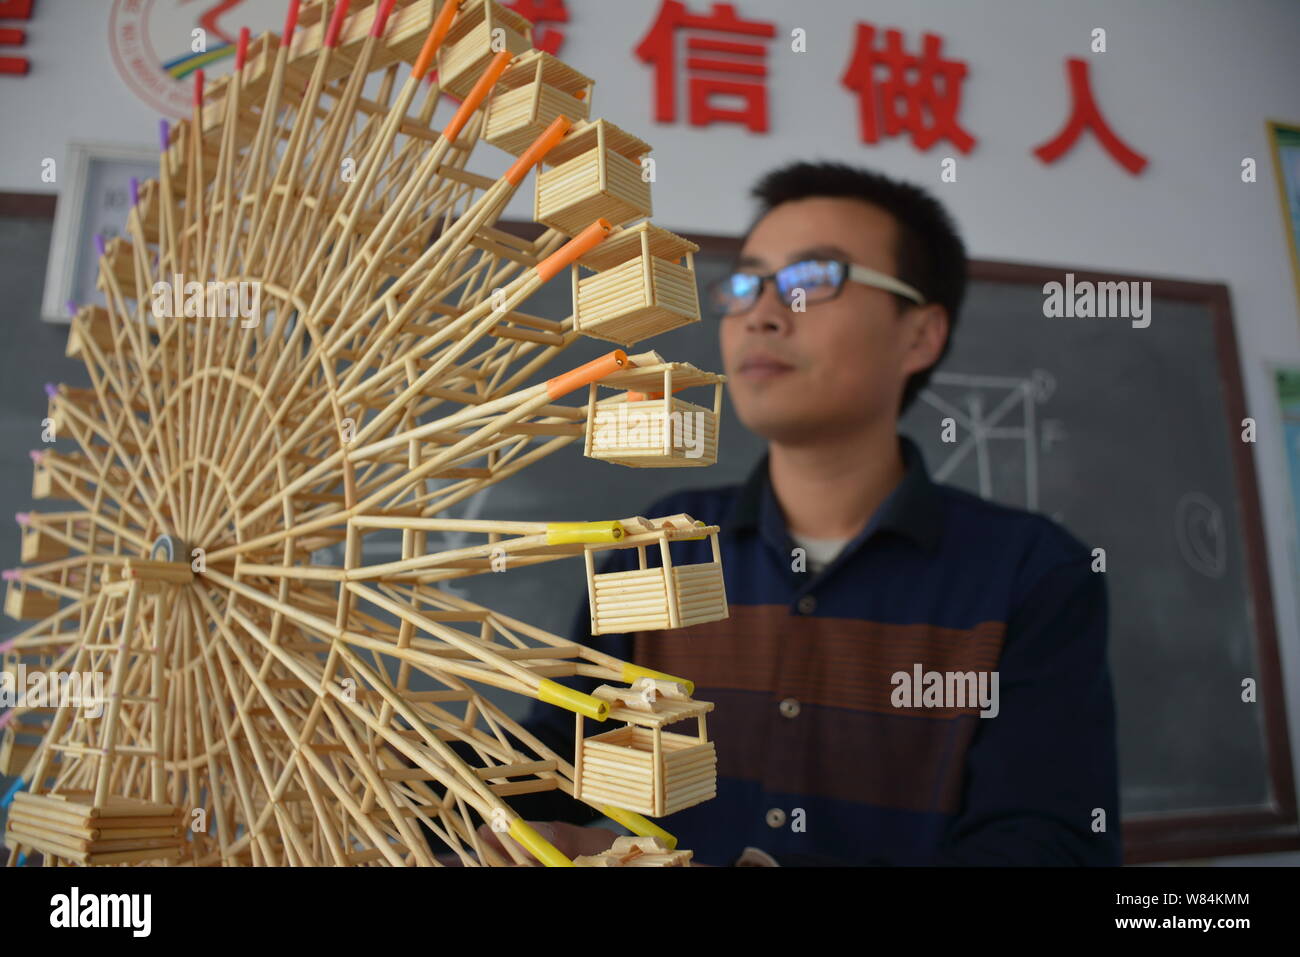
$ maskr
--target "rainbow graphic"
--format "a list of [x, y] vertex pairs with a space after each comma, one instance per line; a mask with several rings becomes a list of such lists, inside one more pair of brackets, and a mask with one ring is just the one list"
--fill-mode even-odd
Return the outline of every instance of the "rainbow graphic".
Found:
[[224, 42], [206, 51], [195, 53], [188, 53], [170, 60], [163, 61], [164, 68], [169, 75], [178, 80], [186, 78], [196, 70], [204, 68], [208, 65], [233, 56], [236, 49], [236, 44]]

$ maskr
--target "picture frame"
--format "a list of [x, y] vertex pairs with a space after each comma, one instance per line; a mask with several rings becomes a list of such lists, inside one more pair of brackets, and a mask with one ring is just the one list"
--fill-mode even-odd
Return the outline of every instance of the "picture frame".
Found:
[[96, 287], [96, 253], [93, 236], [102, 235], [106, 241], [122, 233], [131, 204], [130, 181], [133, 177], [141, 181], [158, 175], [158, 153], [156, 148], [108, 143], [70, 142], [59, 180], [61, 187], [56, 208], [40, 316], [47, 322], [65, 324], [71, 322], [67, 304], [104, 303], [103, 295]]
[[[1290, 523], [1286, 535], [1292, 573], [1300, 584], [1300, 361], [1265, 363], [1272, 393], [1276, 400], [1280, 434], [1286, 470]], [[1295, 611], [1300, 615], [1300, 604]]]
[[1284, 229], [1287, 233], [1293, 277], [1296, 287], [1297, 301], [1300, 305], [1300, 125], [1270, 120], [1267, 124], [1273, 157]]

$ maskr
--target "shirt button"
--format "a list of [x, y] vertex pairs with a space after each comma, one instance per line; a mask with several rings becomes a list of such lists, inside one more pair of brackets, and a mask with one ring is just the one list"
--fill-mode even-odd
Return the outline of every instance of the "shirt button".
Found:
[[800, 613], [807, 615], [812, 614], [816, 607], [817, 602], [814, 596], [810, 595], [804, 595], [798, 600], [797, 607]]
[[798, 716], [800, 712], [800, 704], [798, 700], [793, 698], [787, 698], [780, 702], [779, 708], [782, 715], [788, 718], [794, 718]]
[[781, 808], [773, 808], [768, 811], [766, 815], [766, 823], [772, 828], [779, 828], [783, 826], [786, 820], [786, 814]]

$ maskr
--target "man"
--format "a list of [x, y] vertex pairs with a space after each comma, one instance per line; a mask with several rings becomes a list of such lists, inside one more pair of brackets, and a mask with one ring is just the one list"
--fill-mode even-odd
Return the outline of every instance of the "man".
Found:
[[[743, 486], [677, 492], [646, 508], [647, 517], [680, 513], [719, 526], [730, 618], [672, 631], [590, 637], [585, 602], [575, 622], [575, 638], [644, 666], [695, 681], [694, 698], [716, 703], [707, 724], [718, 753], [718, 797], [661, 821], [704, 864], [1119, 864], [1120, 842], [1114, 713], [1106, 653], [1107, 604], [1102, 575], [1091, 573], [1089, 550], [1049, 520], [931, 482], [915, 444], [897, 434], [898, 420], [947, 350], [966, 287], [964, 246], [944, 208], [920, 189], [844, 165], [797, 163], [766, 175], [754, 190], [761, 212], [746, 237], [736, 270], [719, 290], [721, 347], [731, 400], [743, 424], [768, 440], [768, 453]], [[597, 816], [578, 805], [574, 814], [546, 830], [570, 854], [606, 848], [614, 835], [602, 829], [574, 827]], [[572, 752], [572, 717], [541, 705], [528, 724], [563, 755]], [[674, 562], [709, 561], [708, 542], [675, 543]], [[610, 552], [605, 572], [635, 567], [635, 549]], [[551, 805], [514, 800], [526, 817], [550, 816]]]

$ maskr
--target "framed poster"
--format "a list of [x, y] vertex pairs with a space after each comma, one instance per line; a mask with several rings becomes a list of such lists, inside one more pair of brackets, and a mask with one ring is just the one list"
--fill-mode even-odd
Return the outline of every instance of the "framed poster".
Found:
[[1288, 485], [1292, 515], [1292, 526], [1289, 534], [1293, 573], [1300, 583], [1300, 366], [1273, 365], [1270, 369], [1279, 405], [1280, 421], [1288, 470]]
[[62, 185], [57, 204], [41, 311], [42, 318], [47, 322], [66, 323], [70, 321], [67, 302], [104, 304], [103, 294], [96, 288], [97, 253], [93, 237], [99, 234], [106, 241], [122, 233], [132, 201], [130, 183], [132, 178], [142, 181], [158, 175], [158, 149], [108, 144], [72, 142], [59, 181]]
[[1270, 121], [1268, 125], [1278, 183], [1284, 226], [1288, 239], [1293, 276], [1296, 285], [1298, 298], [1300, 298], [1300, 127]]

